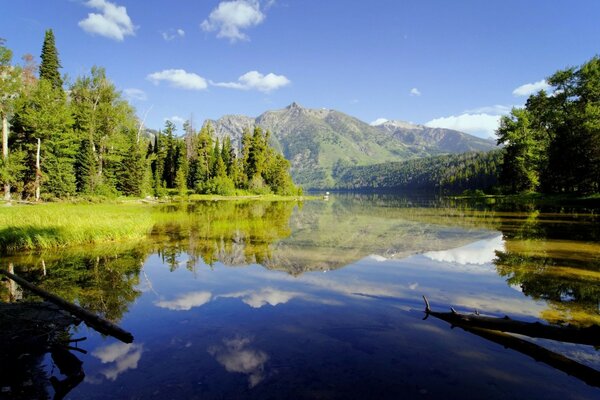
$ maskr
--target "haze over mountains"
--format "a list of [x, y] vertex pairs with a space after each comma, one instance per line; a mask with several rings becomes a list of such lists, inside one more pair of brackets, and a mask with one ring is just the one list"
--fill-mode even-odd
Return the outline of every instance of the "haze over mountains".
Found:
[[450, 129], [432, 128], [400, 121], [390, 121], [374, 126], [339, 111], [328, 109], [306, 109], [295, 102], [283, 109], [268, 111], [255, 118], [241, 115], [227, 115], [217, 120], [209, 120], [220, 140], [225, 136], [230, 136], [235, 144], [239, 145], [244, 128], [253, 129], [255, 125], [272, 132], [271, 143], [282, 152], [292, 165], [291, 172], [296, 183], [308, 188], [331, 187], [335, 185], [331, 172], [336, 163], [342, 163], [346, 165], [366, 165], [453, 153], [461, 153], [471, 151], [488, 151], [496, 148], [495, 142]]

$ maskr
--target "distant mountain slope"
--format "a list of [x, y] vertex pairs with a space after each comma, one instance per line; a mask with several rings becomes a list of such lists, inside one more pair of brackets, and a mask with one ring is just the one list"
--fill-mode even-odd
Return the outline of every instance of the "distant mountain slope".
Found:
[[488, 151], [494, 149], [496, 145], [495, 141], [490, 139], [484, 139], [462, 132], [454, 130], [442, 128], [435, 128], [412, 124], [402, 121], [388, 121], [377, 125], [375, 127], [408, 145], [421, 146], [431, 152], [452, 153], [459, 153], [471, 151]]
[[[334, 187], [336, 183], [332, 176], [332, 169], [336, 164], [351, 165], [368, 165], [391, 161], [398, 161], [445, 153], [453, 153], [474, 150], [488, 150], [494, 147], [493, 143], [457, 131], [428, 128], [412, 125], [414, 134], [404, 133], [404, 128], [392, 129], [392, 124], [387, 123], [382, 126], [372, 126], [356, 118], [334, 110], [305, 108], [295, 103], [283, 109], [268, 111], [256, 118], [238, 115], [228, 115], [216, 120], [209, 120], [219, 138], [227, 135], [231, 136], [235, 144], [239, 145], [243, 129], [247, 127], [251, 129], [257, 125], [272, 132], [271, 141], [292, 163], [292, 172], [295, 182], [307, 188], [325, 188]], [[453, 139], [459, 142], [453, 145]]]

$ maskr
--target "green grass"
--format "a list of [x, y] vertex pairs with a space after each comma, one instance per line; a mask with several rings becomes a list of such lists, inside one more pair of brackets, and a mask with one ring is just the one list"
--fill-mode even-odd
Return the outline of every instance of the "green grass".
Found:
[[153, 227], [154, 223], [150, 207], [139, 204], [85, 204], [52, 203], [24, 206], [0, 207], [0, 250], [6, 252], [21, 250], [34, 250], [56, 248], [74, 245], [92, 244], [122, 240], [134, 240], [146, 237]]
[[[114, 199], [105, 203], [81, 202], [64, 202], [6, 206], [0, 202], [0, 252], [9, 253], [25, 250], [41, 250], [63, 248], [69, 246], [82, 246], [103, 243], [146, 239], [157, 224], [180, 222], [191, 218], [188, 213], [163, 213], [154, 203], [139, 199]], [[192, 195], [179, 202], [175, 202], [178, 206], [187, 202], [204, 201], [229, 201], [233, 205], [242, 202], [250, 202], [299, 201], [313, 199], [313, 196], [288, 196], [266, 195], [230, 196], [206, 195]]]

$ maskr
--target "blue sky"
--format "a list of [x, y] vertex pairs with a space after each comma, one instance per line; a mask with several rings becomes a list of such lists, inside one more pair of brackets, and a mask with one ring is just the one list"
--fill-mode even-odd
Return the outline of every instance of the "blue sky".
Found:
[[161, 128], [166, 117], [178, 121], [193, 116], [195, 124], [230, 113], [257, 116], [266, 110], [282, 108], [294, 101], [311, 108], [333, 108], [370, 122], [383, 118], [396, 119], [463, 130], [484, 137], [492, 136], [499, 115], [524, 103], [527, 94], [544, 87], [544, 79], [557, 69], [581, 64], [600, 52], [600, 1], [522, 1], [415, 1], [381, 0], [362, 1], [334, 0], [109, 0], [1, 0], [0, 33], [17, 59], [28, 52], [39, 57], [45, 29], [54, 29], [63, 71], [72, 78], [88, 73], [93, 65], [104, 66], [109, 77], [132, 103], [149, 127]]

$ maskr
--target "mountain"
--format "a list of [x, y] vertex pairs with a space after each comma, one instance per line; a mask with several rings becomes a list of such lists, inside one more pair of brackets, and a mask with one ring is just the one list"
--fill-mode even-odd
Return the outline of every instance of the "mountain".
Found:
[[433, 152], [437, 151], [443, 153], [460, 153], [472, 151], [488, 151], [496, 147], [495, 141], [488, 139], [482, 139], [466, 133], [454, 130], [442, 128], [434, 128], [421, 125], [412, 124], [404, 121], [392, 120], [374, 126], [375, 127], [408, 145], [420, 146]]
[[[268, 111], [255, 118], [239, 115], [227, 115], [217, 120], [209, 120], [220, 140], [227, 134], [239, 148], [243, 129], [258, 126], [271, 132], [271, 144], [281, 151], [292, 164], [291, 172], [296, 183], [308, 188], [327, 188], [334, 187], [336, 183], [332, 176], [332, 171], [335, 165], [368, 165], [392, 161], [399, 161], [446, 153], [454, 153], [472, 150], [492, 150], [495, 144], [464, 133], [445, 129], [430, 128], [398, 122], [386, 123], [379, 126], [372, 126], [356, 118], [335, 110], [304, 108], [295, 102], [283, 109]], [[453, 145], [452, 140], [458, 140], [458, 144]]]

